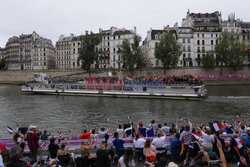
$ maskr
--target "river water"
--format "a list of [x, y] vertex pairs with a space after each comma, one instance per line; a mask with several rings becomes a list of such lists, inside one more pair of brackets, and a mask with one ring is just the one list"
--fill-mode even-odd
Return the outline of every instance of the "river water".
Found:
[[59, 129], [65, 135], [69, 135], [69, 130], [75, 135], [79, 135], [88, 124], [92, 128], [96, 127], [99, 121], [104, 126], [106, 117], [110, 118], [108, 123], [113, 133], [117, 125], [117, 119], [121, 124], [123, 121], [128, 122], [128, 116], [130, 117], [130, 121], [136, 123], [141, 120], [145, 125], [149, 123], [151, 119], [156, 119], [159, 123], [163, 123], [169, 119], [170, 119], [170, 124], [172, 123], [181, 116], [189, 118], [195, 123], [208, 123], [209, 121], [222, 120], [222, 119], [231, 120], [236, 117], [236, 114], [242, 114], [249, 122], [250, 108], [250, 85], [220, 86], [211, 86], [207, 87], [209, 94], [208, 100], [200, 101], [182, 101], [172, 100], [150, 99], [119, 98], [99, 97], [69, 96], [34, 95], [21, 94], [20, 90], [20, 86], [12, 85], [0, 85], [0, 138], [6, 137], [10, 137], [6, 128], [7, 125], [14, 129], [16, 123], [23, 127], [27, 127], [32, 124], [38, 126], [40, 130], [47, 129], [55, 134]]

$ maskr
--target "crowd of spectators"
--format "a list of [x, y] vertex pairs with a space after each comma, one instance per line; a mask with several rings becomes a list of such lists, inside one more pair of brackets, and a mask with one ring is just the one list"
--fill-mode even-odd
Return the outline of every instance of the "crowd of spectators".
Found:
[[[64, 138], [59, 135], [55, 137], [45, 130], [42, 134], [35, 125], [30, 125], [27, 133], [17, 130], [13, 136], [14, 147], [10, 149], [5, 148], [4, 143], [0, 143], [0, 167], [22, 167], [31, 166], [35, 167], [41, 165], [41, 155], [48, 154], [46, 162], [42, 162], [44, 166], [51, 166], [55, 165], [62, 166], [83, 166], [110, 167], [116, 163], [118, 167], [135, 167], [138, 163], [145, 164], [145, 166], [156, 167], [193, 166], [191, 167], [216, 166], [220, 166], [224, 167], [237, 165], [238, 166], [246, 167], [250, 165], [250, 128], [247, 122], [242, 118], [240, 126], [237, 123], [229, 124], [225, 121], [218, 121], [204, 125], [193, 124], [189, 119], [180, 118], [169, 127], [167, 120], [163, 126], [153, 119], [148, 126], [144, 126], [140, 121], [136, 128], [132, 122], [118, 126], [113, 135], [110, 132], [110, 128], [100, 126], [96, 134], [96, 129], [90, 130], [87, 127], [78, 138], [81, 142], [80, 148], [81, 152], [78, 157], [69, 150], [72, 135]], [[27, 163], [23, 159], [23, 154], [26, 147], [29, 149], [30, 159]], [[48, 149], [43, 147], [45, 146], [40, 145], [41, 141], [49, 141]], [[131, 140], [133, 144], [125, 146]], [[180, 121], [183, 126], [179, 127]], [[168, 141], [169, 137], [172, 140]]]

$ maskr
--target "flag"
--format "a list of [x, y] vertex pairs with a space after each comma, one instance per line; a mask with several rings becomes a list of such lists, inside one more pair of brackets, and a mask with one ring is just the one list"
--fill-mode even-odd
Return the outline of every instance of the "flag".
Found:
[[242, 126], [242, 123], [240, 122], [237, 124], [240, 126]]
[[109, 120], [108, 116], [106, 119], [106, 122], [110, 121]]
[[129, 121], [130, 117], [130, 116], [127, 117]]
[[193, 132], [193, 136], [197, 139], [195, 140], [199, 140], [200, 139], [202, 135], [196, 132]]
[[183, 117], [180, 117], [179, 120], [182, 121], [183, 121]]
[[13, 134], [13, 129], [11, 127], [7, 126], [7, 131], [8, 129], [9, 134]]
[[184, 142], [184, 140], [182, 140], [181, 149], [180, 155], [182, 155], [185, 149]]
[[239, 120], [240, 117], [237, 113], [237, 117]]
[[168, 118], [168, 122], [170, 122], [170, 118]]
[[238, 151], [244, 146], [242, 145], [246, 143], [246, 142], [240, 139], [235, 139], [237, 143], [237, 146], [234, 146], [234, 148], [237, 152]]
[[212, 125], [215, 131], [219, 131], [219, 130], [223, 129], [223, 127], [220, 121], [218, 121], [212, 124]]
[[119, 120], [117, 120], [117, 124], [119, 124]]
[[133, 78], [129, 76], [126, 76], [126, 80], [127, 79], [131, 81], [133, 81]]

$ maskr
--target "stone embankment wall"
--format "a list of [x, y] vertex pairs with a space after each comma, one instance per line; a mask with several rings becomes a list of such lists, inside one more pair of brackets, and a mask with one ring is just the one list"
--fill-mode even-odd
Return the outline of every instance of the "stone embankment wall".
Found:
[[[87, 77], [89, 73], [87, 73], [82, 70], [72, 70], [64, 71], [54, 70], [50, 70], [48, 71], [0, 71], [0, 83], [17, 84], [21, 84], [25, 82], [30, 82], [35, 80], [34, 76], [32, 75], [35, 73], [46, 73], [48, 77], [49, 76], [57, 77], [58, 76], [65, 76], [69, 77], [74, 76]], [[218, 68], [211, 70], [206, 70], [201, 68], [197, 68], [193, 67], [195, 68], [179, 68], [168, 70], [165, 72], [169, 75], [178, 75], [191, 74], [195, 76], [198, 75], [212, 75], [219, 76], [220, 74], [220, 68]], [[157, 68], [153, 68], [155, 69], [146, 69], [138, 70], [134, 71], [133, 75], [134, 77], [139, 76], [150, 76], [161, 75], [164, 73], [163, 69]], [[246, 84], [250, 84], [250, 79], [242, 79], [238, 80], [234, 80], [206, 81], [206, 83], [211, 84], [215, 83], [222, 84], [228, 83], [229, 84], [242, 84], [240, 83]], [[238, 71], [234, 71], [229, 68], [224, 68], [223, 70], [223, 74], [244, 74], [250, 76], [250, 68], [248, 67], [244, 67], [243, 69]], [[128, 71], [124, 70], [115, 70], [116, 76], [120, 78], [125, 77], [126, 75], [130, 75], [132, 74]], [[105, 76], [105, 73], [109, 71], [113, 71], [110, 69], [107, 69], [93, 73], [91, 73], [91, 76], [96, 77], [94, 76], [98, 77]]]

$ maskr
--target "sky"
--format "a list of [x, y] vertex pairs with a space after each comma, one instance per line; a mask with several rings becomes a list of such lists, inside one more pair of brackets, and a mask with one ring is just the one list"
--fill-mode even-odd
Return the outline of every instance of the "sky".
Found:
[[35, 31], [41, 36], [52, 40], [53, 44], [57, 41], [60, 35], [64, 35], [68, 36], [71, 33], [78, 35], [84, 34], [86, 30], [98, 32], [99, 28], [108, 29], [113, 26], [119, 28], [133, 29], [136, 25], [138, 34], [145, 38], [148, 30], [152, 27], [154, 29], [163, 29], [163, 27], [168, 25], [173, 26], [177, 21], [180, 27], [181, 24], [181, 19], [185, 17], [188, 10], [193, 13], [207, 13], [215, 11], [222, 11], [222, 19], [227, 19], [228, 14], [234, 12], [237, 18], [241, 19], [246, 22], [250, 22], [249, 6], [250, 2], [249, 0], [0, 0], [0, 47], [4, 47], [8, 39], [13, 36], [18, 36], [22, 34], [29, 34]]

